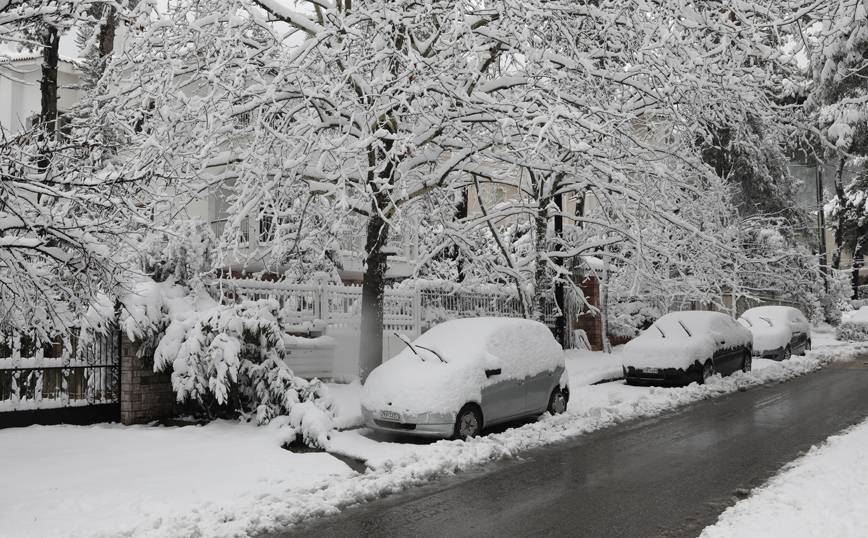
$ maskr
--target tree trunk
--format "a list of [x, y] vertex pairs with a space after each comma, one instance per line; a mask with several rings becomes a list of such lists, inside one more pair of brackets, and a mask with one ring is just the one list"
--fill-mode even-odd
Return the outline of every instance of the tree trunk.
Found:
[[[566, 349], [566, 307], [565, 302], [563, 276], [558, 272], [554, 290], [556, 304], [560, 314], [556, 317], [555, 326], [555, 337], [562, 347]], [[563, 219], [562, 215], [563, 209], [563, 194], [558, 194], [555, 199], [558, 209], [558, 213], [554, 218], [554, 237], [555, 241], [554, 250], [560, 253], [563, 249]], [[565, 261], [560, 257], [556, 257], [554, 263], [559, 269], [563, 267]]]
[[[469, 201], [469, 187], [465, 187], [462, 191], [461, 198], [456, 206], [455, 217], [457, 220], [466, 219], [468, 215]], [[464, 281], [465, 277], [465, 270], [463, 258], [461, 255], [459, 247], [456, 245], [452, 247], [452, 258], [456, 261], [457, 275], [457, 282], [460, 283]]]
[[[546, 300], [546, 262], [543, 256], [547, 245], [547, 216], [541, 213], [542, 209], [535, 214], [534, 221], [535, 221], [536, 247], [536, 264], [534, 288], [534, 297], [532, 314], [532, 318], [542, 323], [545, 323]], [[540, 208], [546, 207], [540, 200]]]
[[603, 253], [603, 266], [602, 279], [599, 283], [600, 310], [601, 320], [601, 334], [603, 351], [609, 355], [611, 352], [611, 344], [608, 337], [608, 295], [609, 273], [609, 258], [605, 251]]
[[384, 314], [383, 309], [387, 264], [387, 256], [382, 250], [388, 237], [389, 225], [376, 210], [376, 205], [367, 225], [366, 262], [362, 284], [362, 301], [359, 370], [360, 381], [363, 385], [371, 371], [382, 363], [383, 347], [383, 324]]
[[42, 76], [40, 80], [41, 108], [39, 120], [40, 126], [39, 140], [41, 153], [36, 164], [41, 172], [47, 171], [51, 161], [51, 152], [48, 146], [56, 139], [57, 107], [58, 96], [57, 91], [57, 84], [59, 53], [59, 43], [60, 35], [57, 28], [47, 24], [44, 29], [43, 44], [43, 51]]
[[103, 22], [100, 26], [99, 33], [99, 54], [101, 63], [100, 68], [101, 74], [105, 67], [106, 59], [113, 51], [115, 35], [116, 17], [116, 10], [114, 6], [106, 5], [104, 8], [104, 18]]
[[832, 266], [837, 271], [840, 267], [840, 262], [843, 244], [845, 212], [843, 210], [846, 202], [843, 184], [843, 174], [846, 158], [841, 154], [835, 176], [835, 189], [838, 202], [839, 212], [837, 224], [835, 232], [834, 241], [835, 242], [833, 255]]
[[859, 299], [859, 272], [864, 264], [861, 246], [860, 244], [854, 252], [854, 257], [852, 275], [852, 288], [853, 290], [852, 299]]

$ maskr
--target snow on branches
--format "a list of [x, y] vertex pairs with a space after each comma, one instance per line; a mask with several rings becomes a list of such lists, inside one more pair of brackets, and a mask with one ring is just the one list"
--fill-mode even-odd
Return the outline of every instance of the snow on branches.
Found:
[[[113, 91], [106, 107], [130, 147], [128, 155], [139, 169], [171, 184], [175, 198], [220, 195], [225, 202], [223, 244], [238, 246], [235, 255], [273, 268], [302, 261], [324, 264], [344, 232], [364, 235], [361, 378], [381, 360], [383, 300], [391, 231], [407, 223], [420, 222], [463, 194], [483, 190], [486, 184], [504, 185], [511, 195], [502, 205], [476, 204], [479, 213], [431, 225], [444, 232], [438, 241], [456, 244], [470, 261], [482, 227], [496, 246], [493, 266], [520, 291], [533, 290], [525, 302], [526, 316], [540, 316], [541, 289], [563, 272], [556, 261], [623, 243], [624, 260], [658, 274], [689, 278], [698, 288], [715, 281], [724, 260], [736, 251], [734, 235], [727, 231], [730, 204], [720, 180], [702, 160], [699, 142], [710, 137], [709, 127], [775, 121], [771, 94], [780, 84], [770, 67], [782, 57], [775, 32], [792, 23], [790, 5], [768, 0], [758, 3], [609, 0], [594, 2], [512, 0], [484, 3], [455, 0], [360, 0], [353, 2], [298, 2], [292, 6], [272, 0], [185, 0], [158, 14], [152, 2], [138, 5], [123, 56], [108, 69]], [[589, 229], [579, 245], [549, 239], [547, 221], [559, 214]], [[522, 236], [533, 254], [508, 244], [498, 227], [507, 220], [514, 230], [530, 226]], [[595, 200], [597, 212], [569, 214], [558, 199]], [[253, 222], [261, 224], [257, 239], [247, 231]], [[700, 254], [701, 269], [687, 266]], [[690, 255], [676, 251], [687, 244]]]

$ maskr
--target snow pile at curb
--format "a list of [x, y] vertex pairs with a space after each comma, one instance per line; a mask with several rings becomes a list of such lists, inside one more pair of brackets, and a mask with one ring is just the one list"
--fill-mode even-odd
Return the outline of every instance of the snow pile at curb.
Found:
[[[711, 398], [771, 382], [788, 380], [818, 369], [833, 360], [844, 361], [866, 350], [866, 345], [844, 345], [811, 352], [804, 357], [794, 357], [790, 360], [748, 373], [739, 372], [727, 378], [714, 377], [704, 386], [693, 384], [683, 388], [669, 389], [652, 388], [634, 400], [628, 401], [616, 394], [611, 394], [609, 405], [586, 409], [577, 414], [570, 413], [557, 416], [546, 415], [537, 422], [467, 441], [442, 441], [429, 445], [422, 445], [393, 460], [386, 460], [364, 474], [325, 482], [317, 489], [292, 489], [279, 494], [267, 495], [252, 503], [227, 507], [211, 505], [188, 513], [185, 517], [166, 520], [153, 518], [124, 533], [127, 537], [239, 537], [279, 531], [313, 518], [336, 514], [344, 508], [423, 484], [447, 475], [476, 468], [488, 462], [517, 457], [521, 452], [597, 430], [632, 419], [653, 416], [689, 403]], [[115, 537], [117, 533], [95, 535], [103, 538]]]
[[812, 447], [805, 457], [785, 466], [783, 471], [745, 499], [724, 511], [716, 524], [705, 529], [700, 538], [757, 537], [845, 537], [864, 536], [868, 527], [868, 513], [865, 509], [865, 500], [868, 496], [868, 420], [840, 434], [832, 436], [821, 446]]

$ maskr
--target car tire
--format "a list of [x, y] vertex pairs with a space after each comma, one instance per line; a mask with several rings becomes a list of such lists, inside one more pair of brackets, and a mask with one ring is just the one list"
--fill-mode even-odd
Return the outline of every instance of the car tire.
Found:
[[567, 397], [560, 387], [556, 387], [553, 391], [550, 397], [547, 409], [548, 412], [553, 415], [561, 414], [567, 411]]
[[741, 370], [746, 373], [752, 371], [752, 356], [750, 352], [746, 351], [743, 356], [743, 360]]
[[714, 375], [715, 371], [712, 359], [708, 359], [704, 364], [702, 370], [702, 375], [701, 379], [700, 384], [705, 384], [708, 379]]
[[792, 357], [792, 353], [791, 348], [789, 344], [787, 344], [784, 349], [784, 352], [782, 360], [788, 360]]
[[481, 431], [483, 422], [481, 410], [475, 404], [466, 404], [459, 412], [456, 417], [453, 434], [453, 439], [460, 439], [464, 440], [478, 436]]

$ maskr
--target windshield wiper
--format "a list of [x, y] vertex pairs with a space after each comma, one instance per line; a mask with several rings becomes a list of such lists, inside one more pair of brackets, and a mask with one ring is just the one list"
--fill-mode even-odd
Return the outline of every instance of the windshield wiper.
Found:
[[753, 327], [753, 324], [750, 319], [746, 318], [742, 316], [742, 317], [738, 318], [747, 322], [750, 327]]
[[692, 337], [692, 335], [685, 325], [683, 323], [681, 320], [678, 320], [678, 322], [682, 327], [688, 335], [688, 337]]
[[441, 362], [446, 363], [448, 363], [447, 362], [438, 352], [433, 349], [422, 346], [417, 344], [416, 347], [420, 348], [421, 349], [426, 350], [432, 353], [437, 356], [440, 360]]
[[395, 336], [396, 336], [410, 348], [413, 353], [417, 355], [423, 362], [426, 362], [424, 358], [419, 354], [412, 344], [409, 339], [406, 335], [394, 332]]
[[663, 338], [666, 338], [666, 336], [663, 330], [655, 323], [654, 322], [654, 327], [656, 327], [661, 334]]

